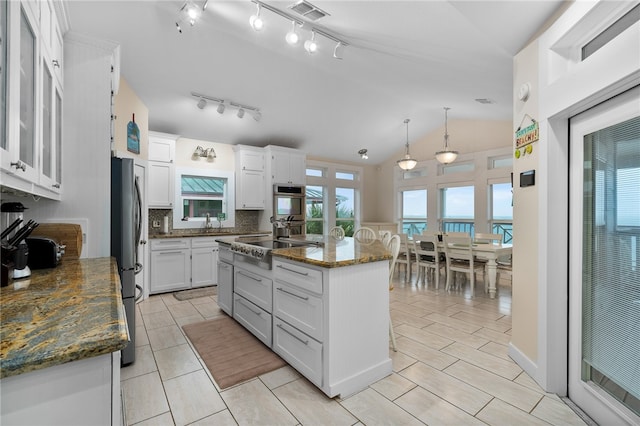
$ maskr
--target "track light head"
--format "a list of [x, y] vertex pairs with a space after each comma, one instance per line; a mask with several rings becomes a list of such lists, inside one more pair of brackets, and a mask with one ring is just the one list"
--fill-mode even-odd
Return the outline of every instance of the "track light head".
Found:
[[225, 110], [225, 105], [224, 103], [220, 103], [217, 108], [217, 112], [220, 114], [223, 114]]
[[253, 117], [256, 122], [259, 122], [261, 119], [262, 115], [260, 111], [259, 110], [254, 112]]
[[296, 22], [292, 20], [292, 27], [291, 31], [287, 33], [285, 38], [287, 43], [290, 45], [296, 45], [299, 41], [299, 36], [296, 31]]
[[342, 60], [344, 55], [344, 48], [346, 47], [342, 42], [338, 42], [334, 49], [333, 58], [337, 59]]
[[257, 3], [257, 10], [256, 14], [251, 16], [249, 22], [251, 26], [255, 31], [259, 31], [263, 29], [264, 25], [264, 22], [260, 16], [260, 13], [261, 7], [259, 3]]
[[245, 110], [242, 108], [240, 108], [237, 113], [237, 117], [239, 118], [243, 118], [245, 114]]
[[368, 153], [367, 149], [362, 149], [358, 151], [358, 153], [361, 157], [363, 159], [368, 159]]
[[202, 110], [203, 109], [206, 107], [207, 103], [207, 102], [204, 98], [200, 98], [200, 99], [197, 104], [197, 107]]
[[310, 54], [314, 54], [317, 50], [317, 44], [315, 41], [315, 31], [312, 31], [312, 36], [310, 40], [305, 41], [304, 46], [305, 50]]

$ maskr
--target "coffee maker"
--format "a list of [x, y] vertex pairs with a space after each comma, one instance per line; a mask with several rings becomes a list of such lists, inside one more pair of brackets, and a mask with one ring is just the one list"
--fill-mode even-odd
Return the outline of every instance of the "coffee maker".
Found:
[[28, 246], [25, 239], [38, 225], [35, 221], [31, 220], [26, 225], [20, 226], [23, 222], [23, 213], [27, 208], [19, 202], [4, 202], [0, 207], [0, 217], [2, 221], [2, 284], [7, 285], [11, 279], [18, 279], [27, 277], [31, 275], [31, 269], [27, 266], [28, 258]]

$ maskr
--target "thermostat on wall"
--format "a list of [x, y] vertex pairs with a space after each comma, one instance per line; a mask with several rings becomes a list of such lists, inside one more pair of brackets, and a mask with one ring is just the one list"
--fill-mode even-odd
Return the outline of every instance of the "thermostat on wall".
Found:
[[520, 187], [526, 187], [535, 185], [535, 170], [528, 170], [530, 171], [521, 172], [520, 175]]

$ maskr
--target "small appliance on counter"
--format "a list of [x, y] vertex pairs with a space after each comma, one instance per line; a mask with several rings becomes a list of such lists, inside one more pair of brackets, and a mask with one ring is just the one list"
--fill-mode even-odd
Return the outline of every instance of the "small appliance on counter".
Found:
[[60, 262], [65, 252], [65, 246], [60, 244], [51, 238], [43, 237], [30, 237], [26, 239], [29, 252], [28, 263], [27, 261], [28, 267], [34, 270], [39, 269], [52, 268], [57, 266]]
[[25, 240], [39, 224], [32, 220], [28, 222], [23, 226], [18, 228], [23, 221], [23, 213], [27, 208], [23, 206], [21, 202], [5, 202], [0, 207], [2, 215], [2, 224], [3, 230], [1, 235], [2, 253], [2, 286], [8, 285], [12, 279], [24, 278], [31, 275], [31, 271], [28, 265], [29, 248]]

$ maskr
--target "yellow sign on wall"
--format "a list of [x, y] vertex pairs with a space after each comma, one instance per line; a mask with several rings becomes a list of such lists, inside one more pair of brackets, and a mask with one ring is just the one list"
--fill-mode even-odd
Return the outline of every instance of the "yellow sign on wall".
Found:
[[539, 140], [539, 122], [535, 122], [527, 127], [516, 132], [516, 149], [526, 145]]

